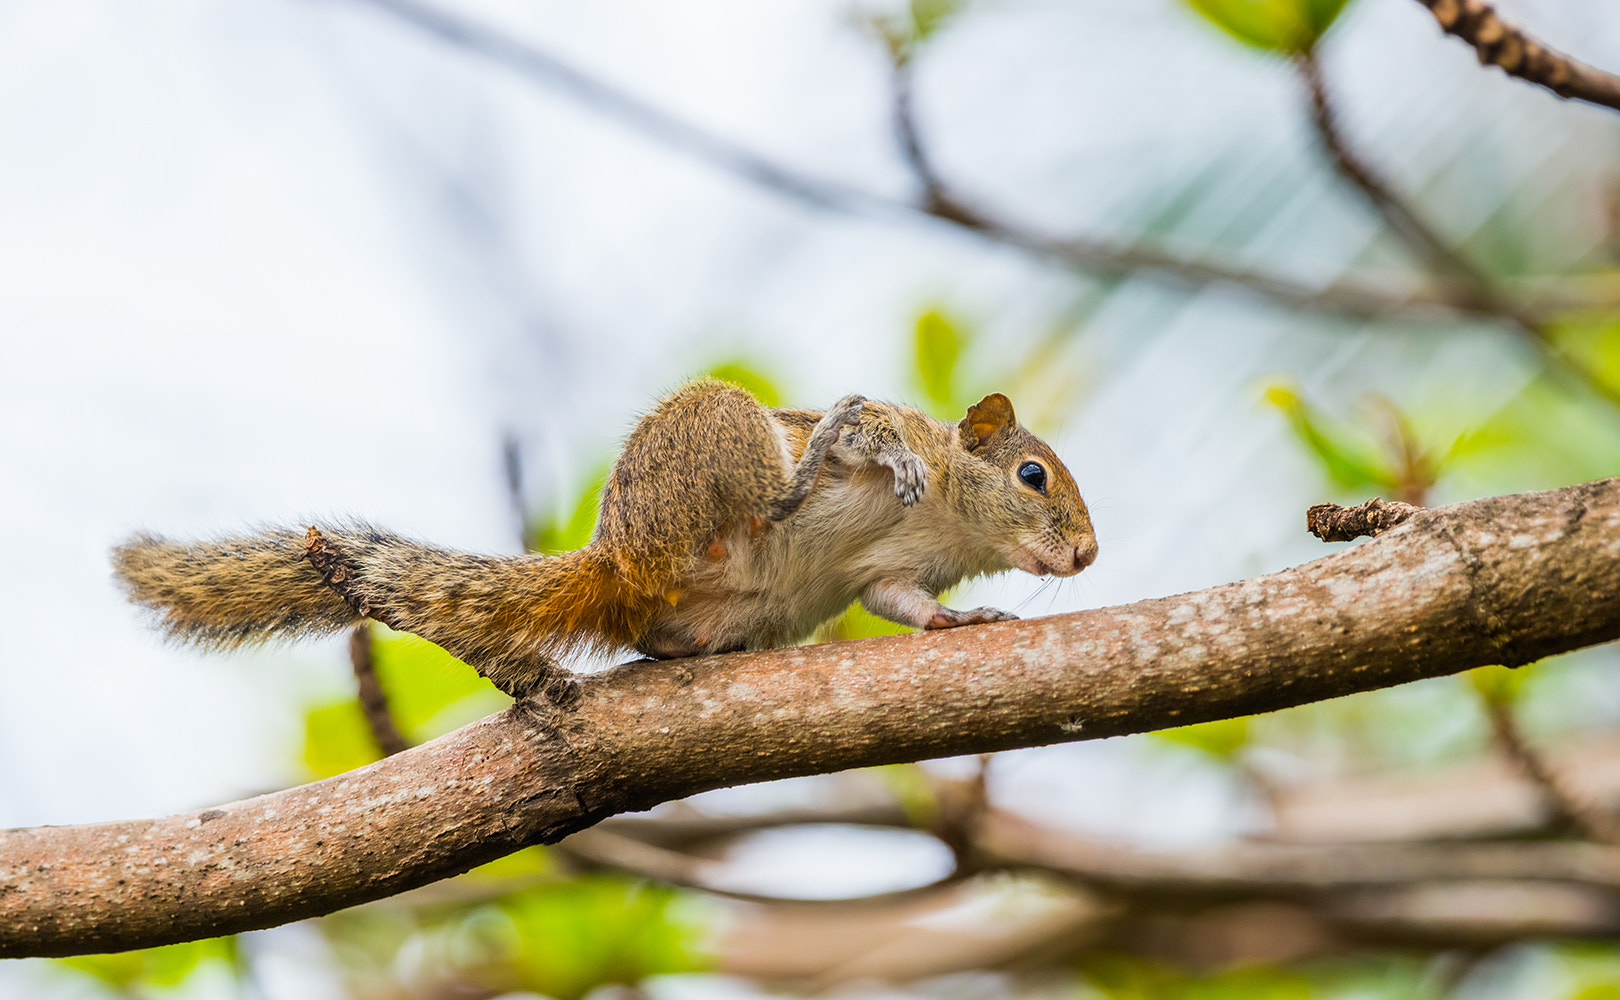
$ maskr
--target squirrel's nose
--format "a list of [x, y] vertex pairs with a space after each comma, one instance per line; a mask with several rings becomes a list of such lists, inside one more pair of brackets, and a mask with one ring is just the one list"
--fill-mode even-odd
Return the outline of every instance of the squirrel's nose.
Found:
[[1081, 545], [1075, 547], [1073, 557], [1073, 570], [1077, 573], [1083, 570], [1095, 561], [1098, 551], [1098, 545], [1094, 538]]

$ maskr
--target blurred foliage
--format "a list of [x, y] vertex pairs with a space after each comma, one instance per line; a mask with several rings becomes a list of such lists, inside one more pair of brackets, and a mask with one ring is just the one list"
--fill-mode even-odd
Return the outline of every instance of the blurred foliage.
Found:
[[1549, 324], [1546, 329], [1547, 337], [1564, 356], [1608, 389], [1620, 392], [1620, 316], [1610, 312], [1568, 314]]
[[1611, 407], [1568, 385], [1566, 381], [1543, 375], [1532, 380], [1504, 406], [1469, 434], [1464, 446], [1458, 450], [1459, 465], [1465, 465], [1468, 472], [1505, 490], [1548, 488], [1612, 475], [1620, 464], [1620, 426]]
[[918, 829], [929, 829], [939, 820], [940, 804], [935, 784], [921, 764], [908, 763], [869, 768], [869, 772], [877, 776], [887, 790], [901, 807], [910, 823]]
[[532, 551], [549, 554], [555, 554], [577, 550], [588, 544], [592, 537], [600, 509], [601, 496], [609, 470], [609, 464], [604, 461], [586, 481], [587, 485], [572, 502], [563, 504], [559, 510], [548, 512], [533, 520], [526, 530], [527, 547]]
[[1371, 954], [1308, 962], [1291, 967], [1249, 964], [1203, 972], [1137, 956], [1103, 953], [1086, 957], [1079, 966], [1083, 982], [1094, 994], [1112, 1000], [1437, 1000], [1446, 994], [1436, 981], [1445, 974], [1446, 958], [1437, 961], [1399, 954]]
[[1154, 738], [1193, 747], [1219, 759], [1231, 760], [1247, 745], [1250, 735], [1249, 716], [1230, 719], [1220, 720], [1163, 730], [1151, 734]]
[[949, 24], [966, 5], [964, 0], [907, 0], [898, 10], [882, 11], [878, 10], [870, 11], [865, 15], [866, 21], [884, 42], [893, 60], [900, 65], [910, 60], [918, 49]]
[[1451, 460], [1481, 443], [1466, 433], [1458, 434], [1443, 453], [1421, 439], [1410, 416], [1385, 397], [1373, 397], [1369, 422], [1383, 423], [1381, 436], [1368, 429], [1333, 420], [1307, 402], [1297, 390], [1280, 383], [1266, 388], [1264, 400], [1284, 413], [1299, 442], [1318, 463], [1334, 486], [1345, 491], [1392, 491], [1399, 501], [1426, 506], [1428, 495]]
[[221, 937], [148, 949], [115, 953], [71, 957], [57, 960], [59, 964], [85, 974], [125, 995], [136, 996], [154, 987], [173, 987], [180, 984], [206, 963], [222, 962], [234, 971], [241, 969], [241, 957], [236, 937]]
[[1187, 0], [1188, 4], [1206, 19], [1237, 40], [1260, 50], [1287, 55], [1309, 52], [1331, 27], [1347, 4], [1348, 0]]
[[493, 898], [448, 905], [425, 905], [408, 910], [390, 902], [359, 908], [324, 919], [320, 925], [352, 977], [356, 994], [377, 995], [409, 991], [417, 995], [489, 995], [519, 991], [572, 1000], [610, 982], [633, 986], [646, 976], [706, 969], [706, 934], [712, 918], [704, 904], [688, 893], [618, 876], [590, 875], [521, 888]]
[[1242, 969], [1205, 976], [1194, 975], [1173, 966], [1130, 956], [1104, 954], [1091, 957], [1082, 965], [1085, 981], [1111, 1000], [1312, 1000], [1316, 993], [1310, 980], [1292, 971], [1267, 968]]
[[925, 407], [936, 418], [947, 420], [959, 419], [973, 400], [964, 399], [958, 387], [959, 366], [970, 335], [958, 322], [954, 322], [938, 309], [931, 309], [920, 315], [915, 326], [913, 369], [914, 381], [926, 402]]
[[1383, 461], [1376, 448], [1342, 426], [1329, 421], [1315, 408], [1307, 403], [1297, 391], [1282, 384], [1275, 384], [1265, 389], [1264, 400], [1284, 413], [1301, 444], [1317, 460], [1332, 483], [1341, 489], [1352, 490], [1367, 487], [1385, 489], [1394, 486], [1395, 476]]
[[776, 382], [756, 368], [739, 361], [732, 361], [719, 364], [709, 369], [706, 375], [734, 384], [748, 391], [765, 406], [774, 408], [782, 406], [782, 394]]
[[1480, 695], [1493, 704], [1502, 705], [1511, 705], [1517, 700], [1531, 676], [1534, 664], [1516, 668], [1494, 666], [1479, 668], [1468, 672], [1467, 677], [1469, 682]]

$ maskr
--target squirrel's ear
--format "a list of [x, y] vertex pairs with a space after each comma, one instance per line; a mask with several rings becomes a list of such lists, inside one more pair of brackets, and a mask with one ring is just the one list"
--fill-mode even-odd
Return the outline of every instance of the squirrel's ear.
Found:
[[1010, 400], [1002, 393], [993, 393], [986, 396], [978, 403], [969, 407], [966, 415], [959, 423], [960, 438], [965, 449], [971, 451], [986, 445], [996, 436], [1017, 428], [1016, 418]]

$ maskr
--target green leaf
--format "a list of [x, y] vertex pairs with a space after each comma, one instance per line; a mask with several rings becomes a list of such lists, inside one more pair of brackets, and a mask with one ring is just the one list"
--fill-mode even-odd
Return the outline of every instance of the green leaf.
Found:
[[[388, 703], [389, 711], [402, 734], [413, 743], [420, 743], [501, 708], [506, 699], [470, 667], [428, 640], [373, 625], [373, 666]], [[358, 701], [352, 696], [312, 707], [305, 715], [303, 762], [315, 776], [327, 777], [349, 771], [380, 759], [381, 753]]]
[[559, 873], [557, 864], [545, 847], [536, 845], [516, 852], [472, 869], [457, 878], [463, 880], [490, 883], [546, 877], [556, 877]]
[[782, 394], [774, 381], [757, 370], [739, 361], [717, 364], [706, 373], [710, 376], [734, 384], [746, 390], [767, 407], [781, 407]]
[[375, 672], [388, 700], [391, 714], [404, 735], [414, 742], [421, 742], [503, 707], [506, 700], [472, 668], [433, 643], [416, 636], [373, 626], [373, 657]]
[[1229, 35], [1245, 44], [1265, 51], [1292, 55], [1310, 51], [1335, 21], [1349, 0], [1187, 0], [1189, 6]]
[[1171, 742], [1194, 747], [1218, 758], [1231, 760], [1247, 743], [1250, 735], [1248, 717], [1239, 717], [1157, 731], [1152, 736]]
[[1373, 450], [1357, 442], [1344, 431], [1329, 424], [1295, 391], [1283, 385], [1271, 385], [1265, 392], [1264, 401], [1285, 413], [1298, 439], [1318, 461], [1334, 485], [1349, 490], [1370, 486], [1380, 490], [1390, 488], [1396, 481], [1395, 475], [1376, 455]]
[[934, 784], [919, 764], [910, 763], [872, 767], [868, 770], [875, 774], [893, 796], [912, 825], [920, 829], [928, 829], [939, 819], [940, 805]]
[[224, 937], [119, 953], [78, 956], [60, 959], [60, 963], [128, 993], [139, 985], [175, 986], [181, 983], [206, 960], [219, 959], [235, 964], [236, 958], [235, 937]]
[[1607, 405], [1596, 402], [1583, 390], [1569, 385], [1565, 380], [1539, 376], [1462, 441], [1456, 450], [1455, 465], [1490, 488], [1506, 491], [1549, 488], [1611, 475], [1620, 463], [1620, 425]]
[[914, 46], [926, 41], [944, 27], [963, 7], [961, 0], [911, 0], [909, 7], [911, 22], [911, 39]]
[[1512, 705], [1531, 676], [1532, 667], [1528, 665], [1512, 669], [1500, 666], [1492, 666], [1474, 669], [1466, 675], [1476, 690], [1490, 702], [1497, 705]]
[[915, 630], [878, 617], [865, 610], [858, 602], [850, 606], [840, 617], [820, 627], [813, 641], [817, 643], [889, 635], [907, 634]]
[[1612, 390], [1620, 392], [1620, 316], [1612, 313], [1582, 313], [1563, 316], [1548, 325], [1547, 334], [1555, 347], [1571, 363], [1589, 374], [1594, 380]]
[[927, 401], [930, 413], [942, 419], [950, 419], [965, 411], [965, 405], [959, 405], [956, 370], [969, 338], [959, 326], [937, 309], [924, 312], [916, 322], [914, 366], [917, 384]]
[[534, 551], [552, 554], [577, 550], [590, 542], [598, 516], [602, 492], [608, 471], [608, 463], [603, 463], [564, 516], [559, 517], [554, 513], [541, 519], [538, 527], [532, 530], [529, 546]]
[[381, 752], [371, 734], [360, 705], [352, 697], [311, 708], [305, 715], [303, 758], [306, 767], [318, 778], [330, 777], [361, 767], [381, 758]]
[[872, 13], [868, 15], [869, 24], [885, 43], [896, 63], [904, 63], [915, 55], [916, 50], [945, 27], [966, 5], [964, 0], [909, 0], [905, 10], [899, 13]]

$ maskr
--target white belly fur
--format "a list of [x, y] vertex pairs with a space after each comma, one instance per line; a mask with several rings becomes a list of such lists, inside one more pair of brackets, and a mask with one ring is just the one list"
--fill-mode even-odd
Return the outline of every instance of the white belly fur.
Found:
[[960, 519], [946, 510], [945, 498], [932, 489], [910, 508], [903, 506], [893, 491], [893, 478], [887, 469], [828, 468], [800, 511], [754, 538], [745, 524], [736, 525], [724, 534], [725, 556], [699, 568], [690, 585], [652, 626], [641, 651], [663, 656], [774, 647], [804, 640], [822, 623], [842, 613], [870, 583], [885, 578], [908, 580], [935, 594], [967, 576], [1010, 568], [982, 539], [964, 536]]

